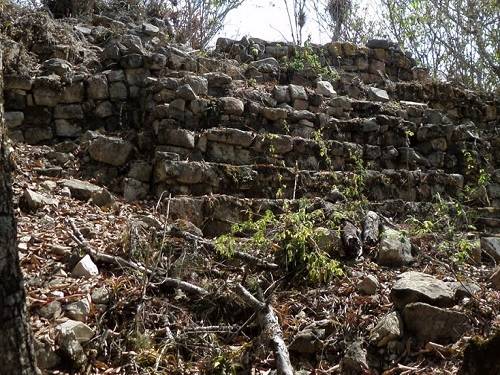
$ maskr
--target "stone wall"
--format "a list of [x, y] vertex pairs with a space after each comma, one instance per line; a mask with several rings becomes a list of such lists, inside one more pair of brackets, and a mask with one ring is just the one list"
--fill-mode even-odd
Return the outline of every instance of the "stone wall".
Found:
[[[225, 193], [271, 199], [279, 191], [288, 196], [296, 180], [300, 181], [297, 195], [326, 194], [334, 186], [348, 184], [353, 172], [360, 173], [360, 164], [367, 172], [370, 199], [382, 200], [394, 197], [409, 200], [430, 200], [435, 193], [458, 195], [463, 186], [477, 178], [477, 173], [469, 171], [472, 158], [475, 167], [496, 171], [500, 165], [498, 126], [498, 100], [446, 84], [428, 81], [411, 59], [389, 42], [371, 41], [368, 46], [356, 46], [349, 43], [334, 43], [321, 47], [324, 61], [361, 78], [356, 84], [344, 76], [332, 85], [316, 78], [300, 85], [274, 78], [284, 69], [278, 59], [293, 55], [295, 47], [251, 39], [237, 42], [224, 39], [219, 40], [213, 56], [193, 55], [172, 46], [163, 47], [154, 53], [143, 51], [133, 40], [111, 43], [102, 50], [102, 64], [106, 69], [93, 74], [78, 70], [62, 59], [48, 59], [36, 77], [5, 76], [6, 122], [12, 139], [33, 144], [75, 140], [80, 141], [82, 172], [132, 199], [139, 199], [164, 192], [195, 195]], [[367, 85], [375, 76], [401, 80], [420, 79], [420, 81], [396, 82], [383, 89]], [[488, 196], [494, 202], [500, 201], [498, 173], [494, 174]], [[262, 84], [253, 83], [244, 77], [259, 77]], [[221, 54], [236, 58], [241, 62], [221, 59]]]

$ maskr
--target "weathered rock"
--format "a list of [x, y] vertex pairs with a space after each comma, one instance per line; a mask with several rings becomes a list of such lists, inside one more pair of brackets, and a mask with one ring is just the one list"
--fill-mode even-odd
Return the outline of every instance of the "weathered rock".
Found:
[[87, 94], [90, 99], [105, 99], [109, 98], [108, 82], [107, 81], [106, 75], [102, 74], [98, 74], [88, 78], [87, 83]]
[[413, 259], [411, 252], [411, 245], [409, 239], [402, 233], [394, 229], [385, 226], [381, 232], [378, 259], [377, 257], [377, 263], [384, 266], [399, 266], [409, 264]]
[[420, 302], [428, 303], [432, 305], [444, 307], [452, 306], [454, 302], [454, 292], [446, 283], [427, 274], [413, 271], [403, 273], [399, 276], [391, 291], [390, 296], [396, 307], [400, 309], [409, 303]]
[[87, 362], [87, 357], [80, 342], [75, 338], [75, 335], [69, 334], [60, 336], [58, 341], [60, 350], [65, 356], [72, 364], [72, 366], [78, 369], [82, 368]]
[[94, 160], [115, 166], [121, 166], [127, 162], [133, 150], [133, 146], [129, 142], [122, 139], [121, 138], [104, 136], [101, 135], [92, 140], [88, 148], [89, 155]]
[[124, 200], [131, 202], [144, 199], [148, 196], [149, 192], [149, 184], [142, 182], [132, 178], [124, 178]]
[[203, 95], [201, 96], [207, 95], [208, 91], [208, 82], [207, 78], [200, 76], [192, 75], [188, 75], [183, 78], [183, 82], [191, 87], [195, 94], [198, 95]]
[[47, 205], [53, 205], [57, 207], [58, 203], [57, 199], [47, 197], [39, 193], [33, 191], [29, 189], [24, 189], [23, 195], [21, 199], [21, 203], [22, 207], [29, 211], [32, 210], [36, 210], [43, 207]]
[[61, 179], [61, 185], [69, 189], [73, 198], [81, 200], [86, 201], [90, 199], [94, 193], [100, 192], [103, 188], [85, 181], [74, 179]]
[[368, 95], [370, 99], [375, 101], [386, 102], [390, 100], [387, 91], [373, 87], [368, 88]]
[[460, 369], [458, 373], [460, 375], [496, 375], [500, 374], [500, 362], [499, 358], [500, 348], [500, 330], [497, 329], [490, 338], [484, 339], [477, 337], [470, 340], [467, 345], [464, 351], [463, 361]]
[[232, 78], [228, 75], [224, 73], [220, 72], [211, 72], [206, 74], [203, 76], [207, 79], [209, 88], [222, 88], [226, 87], [230, 85], [232, 81]]
[[152, 166], [149, 162], [141, 160], [136, 160], [131, 163], [129, 172], [128, 173], [128, 177], [129, 177], [142, 182], [149, 183], [152, 173]]
[[39, 369], [44, 370], [49, 370], [59, 365], [61, 361], [61, 359], [54, 349], [49, 343], [40, 341], [36, 339], [34, 341], [34, 346], [36, 357], [36, 362]]
[[500, 262], [500, 237], [482, 237], [480, 240], [481, 251], [482, 250], [494, 258], [497, 263]]
[[237, 129], [231, 128], [215, 128], [207, 131], [207, 139], [210, 141], [245, 147], [248, 147], [252, 144], [256, 137], [254, 133]]
[[60, 302], [58, 301], [52, 301], [38, 309], [38, 315], [39, 315], [44, 318], [49, 319], [57, 318], [61, 315], [62, 311], [62, 307]]
[[315, 353], [322, 350], [323, 345], [322, 338], [324, 337], [325, 331], [324, 329], [309, 329], [307, 328], [297, 333], [290, 344], [289, 349], [290, 350], [298, 353], [309, 354]]
[[152, 24], [148, 23], [143, 23], [142, 26], [142, 32], [147, 35], [149, 36], [153, 36], [159, 33], [160, 29], [156, 26]]
[[7, 126], [7, 128], [12, 129], [18, 127], [22, 125], [24, 121], [24, 113], [20, 111], [14, 111], [12, 112], [5, 112], [4, 119], [5, 117], [5, 122]]
[[454, 294], [454, 299], [456, 300], [460, 300], [475, 294], [481, 290], [481, 288], [478, 284], [471, 282], [463, 281], [461, 282], [449, 282], [448, 285], [452, 290]]
[[449, 309], [442, 308], [419, 302], [407, 304], [403, 312], [403, 318], [406, 329], [420, 340], [424, 342], [429, 341], [440, 343], [454, 342], [464, 335], [470, 327], [469, 319], [466, 315], [460, 312]]
[[81, 321], [85, 321], [90, 313], [91, 307], [89, 300], [86, 298], [75, 302], [70, 303], [64, 307], [65, 313], [69, 318], [74, 320]]
[[316, 85], [316, 89], [315, 92], [320, 95], [322, 95], [328, 97], [336, 96], [336, 93], [331, 83], [327, 81], [318, 81]]
[[68, 86], [66, 86], [63, 91], [61, 98], [61, 102], [64, 103], [70, 104], [71, 103], [80, 103], [84, 101], [85, 95], [85, 91], [83, 82], [78, 82]]
[[290, 92], [288, 89], [288, 86], [275, 86], [273, 90], [273, 96], [279, 104], [280, 103], [287, 103], [291, 101]]
[[190, 101], [193, 100], [197, 99], [196, 93], [193, 90], [189, 84], [186, 84], [179, 86], [177, 90], [176, 89], [176, 94], [179, 98]]
[[366, 350], [362, 348], [362, 343], [358, 341], [354, 341], [348, 348], [342, 360], [340, 365], [342, 374], [349, 375], [361, 375], [367, 373], [369, 368], [367, 362], [367, 354]]
[[109, 302], [110, 298], [110, 294], [109, 290], [105, 287], [100, 287], [94, 289], [91, 294], [91, 298], [93, 303], [98, 304], [106, 304]]
[[142, 55], [137, 53], [132, 53], [122, 57], [120, 60], [120, 64], [123, 68], [128, 69], [134, 69], [139, 68], [143, 66], [144, 60]]
[[42, 67], [45, 73], [48, 74], [55, 74], [59, 76], [63, 76], [66, 74], [71, 72], [72, 68], [71, 64], [67, 61], [59, 58], [53, 58], [48, 60], [47, 60], [42, 63]]
[[54, 114], [54, 118], [57, 119], [83, 119], [84, 117], [82, 106], [79, 104], [60, 104], [55, 107]]
[[240, 116], [243, 114], [244, 110], [244, 103], [240, 100], [236, 98], [230, 97], [223, 97], [219, 99], [220, 105], [221, 103], [221, 108], [224, 113], [230, 115]]
[[56, 136], [61, 137], [70, 137], [68, 138], [76, 137], [81, 134], [82, 130], [82, 128], [78, 125], [70, 121], [63, 119], [59, 119], [55, 121], [55, 128]]
[[158, 143], [160, 144], [176, 146], [191, 149], [195, 148], [195, 137], [193, 132], [184, 129], [168, 128], [160, 128], [158, 132]]
[[363, 248], [362, 243], [360, 236], [361, 233], [357, 227], [349, 221], [345, 221], [342, 227], [341, 235], [344, 248], [344, 252], [347, 257], [352, 258], [356, 258], [362, 255]]
[[370, 335], [369, 339], [372, 344], [379, 347], [383, 347], [387, 345], [390, 341], [396, 340], [403, 336], [403, 323], [400, 316], [398, 312], [395, 311], [390, 313], [379, 319], [375, 327], [370, 331]]
[[51, 140], [53, 137], [53, 132], [51, 128], [47, 127], [38, 127], [34, 128], [29, 128], [25, 130], [24, 134], [25, 142], [29, 144], [37, 144], [42, 142], [45, 141]]
[[275, 58], [271, 57], [270, 58], [260, 59], [262, 60], [252, 61], [249, 65], [250, 67], [256, 69], [260, 72], [264, 73], [277, 74], [279, 70], [279, 63]]
[[364, 219], [363, 228], [362, 238], [364, 243], [371, 246], [376, 244], [379, 240], [379, 235], [380, 219], [377, 213], [373, 212], [374, 211], [369, 211], [366, 215]]
[[364, 277], [362, 281], [358, 283], [357, 288], [360, 292], [366, 295], [372, 295], [376, 294], [377, 291], [380, 286], [379, 282], [376, 276], [372, 275], [368, 275]]
[[285, 109], [279, 108], [262, 107], [262, 112], [261, 112], [264, 118], [271, 121], [276, 121], [282, 119], [286, 119], [287, 117], [287, 113], [288, 113]]
[[308, 96], [306, 91], [304, 87], [298, 85], [290, 84], [288, 87], [290, 95], [291, 100], [292, 102], [298, 99], [301, 100], [307, 100]]
[[72, 276], [77, 277], [82, 277], [89, 278], [93, 276], [98, 275], [99, 272], [97, 267], [90, 257], [89, 255], [86, 255], [77, 263], [72, 272]]
[[114, 204], [115, 200], [113, 196], [108, 190], [103, 188], [99, 191], [92, 193], [91, 199], [92, 203], [99, 207], [110, 207]]
[[110, 101], [105, 101], [98, 104], [95, 109], [94, 112], [99, 118], [105, 118], [113, 115], [114, 111], [113, 110], [113, 105]]
[[124, 82], [118, 81], [119, 82], [114, 82], [110, 84], [109, 90], [109, 94], [112, 101], [122, 101], [126, 100], [128, 96], [128, 92], [127, 87]]
[[61, 324], [56, 327], [56, 331], [63, 336], [70, 336], [74, 335], [75, 338], [78, 342], [83, 343], [90, 341], [94, 335], [94, 331], [90, 327], [84, 323], [79, 321], [69, 320]]
[[148, 67], [152, 70], [159, 70], [163, 69], [166, 65], [167, 61], [167, 57], [163, 54], [159, 53], [154, 53], [147, 57], [146, 62]]

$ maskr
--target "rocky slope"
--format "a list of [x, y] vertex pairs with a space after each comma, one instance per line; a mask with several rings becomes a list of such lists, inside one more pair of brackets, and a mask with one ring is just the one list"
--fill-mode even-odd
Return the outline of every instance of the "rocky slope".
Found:
[[[479, 345], [480, 340], [494, 335], [500, 324], [500, 272], [494, 269], [500, 257], [500, 151], [498, 98], [429, 79], [413, 60], [388, 41], [372, 40], [367, 46], [339, 43], [302, 48], [255, 39], [219, 40], [215, 51], [204, 53], [169, 44], [158, 19], [140, 25], [100, 16], [84, 21], [71, 20], [54, 21], [41, 13], [17, 17], [6, 34], [5, 108], [16, 171], [14, 188], [19, 209], [19, 244], [40, 368], [49, 373], [270, 373], [283, 366], [280, 355], [289, 356], [295, 373], [387, 374], [404, 373], [432, 374], [473, 373], [482, 354], [483, 374], [499, 370], [493, 354], [498, 340]], [[271, 331], [265, 324], [263, 302], [278, 320]], [[14, 43], [14, 36], [28, 24], [26, 39]], [[279, 340], [284, 339], [285, 349], [277, 350]]]

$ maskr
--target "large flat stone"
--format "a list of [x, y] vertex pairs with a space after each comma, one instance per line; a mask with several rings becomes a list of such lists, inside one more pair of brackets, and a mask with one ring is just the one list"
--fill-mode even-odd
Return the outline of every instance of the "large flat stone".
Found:
[[65, 179], [61, 181], [61, 185], [68, 188], [70, 190], [72, 197], [77, 199], [86, 201], [90, 199], [94, 193], [101, 192], [103, 188], [85, 181], [74, 179]]
[[409, 239], [402, 233], [389, 227], [384, 227], [380, 236], [380, 245], [377, 263], [384, 266], [401, 266], [410, 263], [413, 259], [411, 252], [411, 245]]
[[93, 140], [90, 144], [88, 150], [90, 157], [94, 160], [114, 166], [121, 166], [127, 162], [133, 150], [133, 146], [129, 142], [117, 137], [109, 137], [100, 135]]
[[430, 275], [419, 272], [410, 271], [401, 274], [391, 290], [390, 297], [397, 308], [402, 308], [409, 303], [422, 302], [437, 306], [446, 307], [454, 305], [454, 291], [444, 282]]
[[464, 335], [470, 327], [469, 319], [465, 314], [454, 310], [436, 307], [425, 303], [418, 302], [409, 304], [404, 308], [403, 317], [407, 331], [415, 335], [417, 339], [425, 342], [430, 341], [440, 343], [454, 342]]

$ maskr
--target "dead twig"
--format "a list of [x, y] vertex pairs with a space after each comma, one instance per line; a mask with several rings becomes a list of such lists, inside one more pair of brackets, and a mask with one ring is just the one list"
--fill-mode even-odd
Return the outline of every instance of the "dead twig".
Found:
[[233, 292], [248, 305], [256, 310], [257, 320], [262, 332], [272, 344], [276, 359], [276, 368], [279, 375], [293, 375], [294, 371], [290, 361], [288, 349], [284, 341], [282, 330], [275, 312], [271, 305], [263, 303], [253, 296], [248, 290], [238, 283], [233, 288]]
[[[266, 261], [259, 258], [251, 255], [247, 253], [235, 250], [234, 257], [256, 267], [267, 270], [275, 270], [279, 268], [277, 264]], [[211, 251], [215, 252], [215, 246], [214, 242], [201, 237], [195, 235], [191, 233], [180, 230], [176, 228], [172, 228], [171, 233], [179, 236], [183, 238], [188, 240], [197, 241], [207, 246]]]
[[[141, 264], [131, 261], [118, 256], [114, 256], [99, 252], [91, 248], [91, 247], [87, 242], [72, 220], [67, 220], [73, 231], [70, 235], [73, 240], [88, 254], [97, 261], [109, 264], [113, 264], [125, 268], [131, 268], [139, 271], [151, 276], [155, 272]], [[189, 293], [204, 296], [209, 294], [208, 291], [195, 285], [175, 278], [166, 277], [159, 283], [154, 283], [150, 282], [149, 285], [157, 286], [162, 285], [177, 288]], [[166, 273], [164, 270], [162, 273]]]

